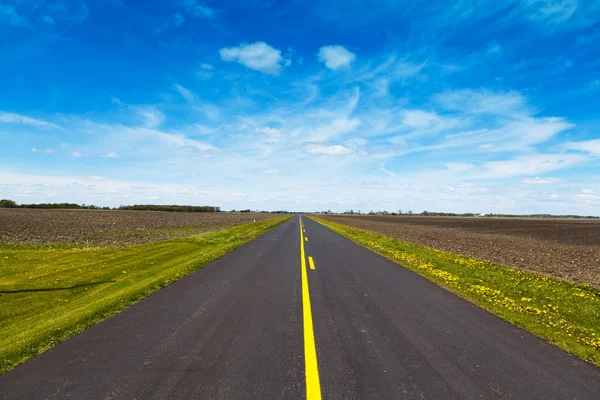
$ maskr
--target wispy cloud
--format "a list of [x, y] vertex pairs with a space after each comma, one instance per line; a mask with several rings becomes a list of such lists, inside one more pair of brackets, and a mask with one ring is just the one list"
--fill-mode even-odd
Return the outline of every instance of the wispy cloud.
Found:
[[165, 117], [164, 113], [163, 113], [155, 107], [137, 107], [136, 109], [138, 116], [141, 120], [144, 126], [151, 128], [156, 128], [164, 121]]
[[482, 166], [481, 172], [477, 171], [473, 175], [480, 179], [494, 179], [508, 177], [547, 173], [575, 166], [589, 160], [589, 157], [572, 154], [534, 154], [530, 155], [520, 156], [509, 160], [493, 161], [485, 162]]
[[0, 111], [0, 122], [5, 123], [20, 124], [29, 125], [44, 129], [62, 129], [58, 125], [45, 121], [14, 113]]
[[43, 15], [42, 18], [44, 21], [50, 24], [55, 25], [56, 23], [53, 18], [48, 15]]
[[9, 4], [0, 4], [0, 21], [9, 25], [19, 27], [31, 27], [31, 24], [21, 15]]
[[211, 8], [201, 2], [194, 0], [184, 0], [182, 3], [187, 14], [193, 17], [211, 18], [215, 16], [215, 11]]
[[49, 149], [38, 149], [34, 147], [34, 148], [31, 149], [32, 152], [37, 153], [44, 154], [46, 155], [55, 153], [55, 150]]
[[196, 98], [194, 94], [188, 89], [179, 84], [174, 84], [172, 87], [175, 91], [181, 95], [187, 102], [192, 103], [194, 102]]
[[341, 145], [329, 145], [331, 146], [320, 144], [306, 144], [305, 148], [308, 153], [315, 154], [333, 156], [342, 156], [350, 154], [352, 150], [348, 148]]
[[544, 178], [537, 177], [533, 178], [524, 178], [519, 182], [526, 184], [552, 184], [560, 182], [564, 181], [563, 180], [562, 178]]
[[520, 93], [512, 91], [506, 92], [494, 92], [486, 90], [481, 90], [477, 91], [470, 89], [458, 90], [440, 93], [434, 96], [434, 100], [447, 110], [463, 112], [469, 114], [489, 114], [502, 115], [512, 117], [517, 117], [526, 116], [532, 114], [532, 110], [527, 104], [526, 100]]
[[526, 0], [525, 2], [531, 9], [531, 19], [540, 20], [547, 23], [558, 24], [567, 21], [576, 11], [578, 7], [578, 0]]
[[82, 23], [90, 17], [90, 11], [86, 1], [58, 1], [56, 2], [49, 2], [42, 4], [41, 8], [47, 13], [45, 14], [54, 21], [63, 21], [75, 23]]
[[591, 140], [578, 142], [569, 142], [565, 143], [564, 147], [570, 150], [574, 150], [591, 154], [596, 156], [600, 156], [600, 139], [595, 139]]
[[108, 158], [118, 158], [118, 154], [114, 152], [100, 153], [93, 154], [83, 153], [76, 151], [72, 152], [72, 156], [78, 158], [87, 157]]

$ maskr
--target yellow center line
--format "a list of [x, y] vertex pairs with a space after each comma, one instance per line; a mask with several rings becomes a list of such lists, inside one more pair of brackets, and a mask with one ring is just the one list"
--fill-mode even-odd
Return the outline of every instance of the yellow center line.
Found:
[[315, 341], [314, 336], [313, 324], [307, 273], [306, 266], [306, 260], [304, 248], [303, 225], [300, 217], [300, 239], [301, 261], [302, 289], [303, 311], [304, 339], [306, 390], [306, 396], [307, 400], [321, 400], [321, 396], [320, 381], [318, 367]]
[[315, 269], [315, 265], [314, 262], [313, 257], [310, 256], [308, 257], [309, 261], [310, 269], [314, 270]]
[[304, 241], [308, 241], [308, 238], [307, 237], [303, 238], [306, 240]]

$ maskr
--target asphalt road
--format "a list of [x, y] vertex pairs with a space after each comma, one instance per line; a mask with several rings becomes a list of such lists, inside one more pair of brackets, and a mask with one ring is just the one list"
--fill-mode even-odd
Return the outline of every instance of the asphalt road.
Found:
[[514, 399], [600, 399], [600, 370], [470, 304], [421, 277], [353, 243], [310, 220], [302, 217], [305, 233], [301, 230], [298, 216], [201, 269], [37, 357], [0, 376], [0, 399], [161, 399], [165, 398], [240, 399], [397, 399], [503, 398]]

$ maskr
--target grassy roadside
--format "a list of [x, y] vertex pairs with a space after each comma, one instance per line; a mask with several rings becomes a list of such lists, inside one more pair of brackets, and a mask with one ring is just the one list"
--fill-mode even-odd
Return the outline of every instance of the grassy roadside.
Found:
[[406, 243], [392, 238], [327, 221], [314, 217], [310, 218], [335, 232], [396, 262], [508, 321], [600, 367], [600, 290], [584, 285], [578, 285], [539, 275], [436, 250], [428, 247]]
[[0, 245], [0, 374], [114, 314], [174, 281], [179, 279], [267, 231], [291, 217], [285, 217], [262, 222], [239, 225], [223, 230], [150, 244], [121, 248], [89, 248], [78, 246], [50, 246]]

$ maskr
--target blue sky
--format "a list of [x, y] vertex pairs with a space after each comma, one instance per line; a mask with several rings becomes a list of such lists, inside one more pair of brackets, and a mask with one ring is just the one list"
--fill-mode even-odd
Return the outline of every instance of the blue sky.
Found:
[[600, 2], [579, 0], [465, 1], [210, 1], [186, 0], [169, 2], [4, 0], [0, 4], [0, 196], [20, 202], [72, 202], [113, 206], [138, 203], [212, 204], [226, 209], [305, 210], [396, 210], [465, 212], [600, 214]]

